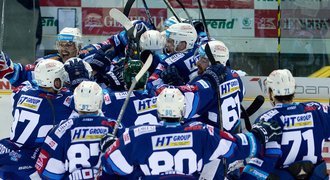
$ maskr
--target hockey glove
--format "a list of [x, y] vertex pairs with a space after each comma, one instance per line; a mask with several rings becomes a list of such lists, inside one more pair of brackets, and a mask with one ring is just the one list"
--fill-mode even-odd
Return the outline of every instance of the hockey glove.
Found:
[[64, 65], [64, 67], [67, 72], [68, 73], [71, 86], [70, 88], [73, 89], [81, 83], [82, 81], [89, 80], [89, 75], [88, 71], [85, 66], [82, 60], [75, 59]]
[[279, 143], [280, 143], [282, 133], [282, 129], [281, 128], [276, 121], [272, 120], [270, 121], [261, 121], [253, 125], [251, 131], [258, 140], [263, 144], [271, 141], [275, 141]]
[[89, 63], [94, 71], [97, 71], [97, 73], [101, 73], [101, 74], [105, 73], [110, 66], [111, 64], [111, 60], [108, 58], [106, 56], [107, 51], [111, 51], [111, 49], [113, 49], [111, 45], [106, 45], [104, 46], [96, 52], [92, 60], [89, 61]]
[[217, 86], [218, 86], [225, 81], [226, 71], [226, 67], [221, 64], [214, 64], [216, 65], [212, 65], [206, 69], [202, 75], [201, 79], [208, 81], [215, 90]]
[[183, 84], [185, 84], [183, 79], [182, 78], [179, 74], [178, 70], [177, 69], [173, 64], [172, 66], [170, 66], [161, 73], [160, 77], [166, 85], [167, 84], [175, 86], [185, 85]]
[[0, 79], [1, 79], [10, 74], [14, 72], [14, 64], [10, 58], [2, 51], [0, 51]]
[[106, 74], [107, 80], [108, 78], [108, 82], [107, 84], [112, 90], [117, 91], [121, 91], [125, 90], [125, 83], [123, 79], [123, 76], [124, 66], [120, 65], [119, 66], [115, 66], [112, 71], [111, 71]]
[[114, 135], [109, 133], [105, 135], [104, 135], [100, 141], [99, 147], [100, 147], [101, 152], [105, 153], [108, 148], [117, 140], [117, 137]]

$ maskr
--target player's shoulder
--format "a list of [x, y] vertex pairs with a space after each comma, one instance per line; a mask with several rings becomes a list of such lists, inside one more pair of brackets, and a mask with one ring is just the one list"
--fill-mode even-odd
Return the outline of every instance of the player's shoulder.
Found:
[[273, 108], [275, 109], [271, 109], [262, 114], [257, 118], [256, 122], [260, 120], [267, 121], [271, 119], [276, 120], [274, 119], [278, 119], [280, 120], [279, 118], [280, 112], [278, 108]]

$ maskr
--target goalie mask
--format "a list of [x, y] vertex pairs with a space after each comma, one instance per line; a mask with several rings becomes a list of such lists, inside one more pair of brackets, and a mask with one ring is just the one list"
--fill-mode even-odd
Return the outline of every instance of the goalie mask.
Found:
[[[131, 85], [133, 80], [140, 70], [142, 69], [143, 65], [142, 61], [140, 60], [129, 60], [127, 64], [125, 65], [123, 75], [124, 82], [125, 82], [128, 89], [129, 89]], [[134, 89], [138, 89], [145, 88], [145, 85], [147, 81], [148, 75], [147, 71], [140, 79], [136, 84], [136, 85]]]
[[79, 112], [96, 112], [100, 110], [101, 110], [103, 101], [103, 93], [102, 89], [96, 82], [90, 81], [83, 81], [75, 88], [74, 93], [74, 97], [75, 109]]
[[184, 96], [181, 92], [181, 91], [175, 88], [165, 88], [158, 96], [156, 101], [158, 116], [161, 118], [176, 118], [181, 119], [184, 115], [185, 111], [185, 107], [186, 105]]
[[34, 79], [39, 87], [51, 88], [57, 91], [61, 89], [63, 86], [64, 82], [68, 79], [66, 71], [65, 71], [63, 63], [60, 62], [52, 59], [47, 59], [45, 60], [41, 60], [36, 66], [34, 72]]

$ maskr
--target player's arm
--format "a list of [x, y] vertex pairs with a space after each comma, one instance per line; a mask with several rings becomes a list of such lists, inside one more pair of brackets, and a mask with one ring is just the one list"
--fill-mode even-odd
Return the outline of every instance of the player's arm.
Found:
[[44, 179], [61, 179], [63, 178], [66, 171], [65, 168], [64, 157], [65, 159], [64, 147], [62, 147], [66, 144], [65, 139], [71, 139], [71, 138], [67, 133], [67, 129], [69, 129], [73, 123], [72, 119], [63, 122], [59, 125], [52, 131], [50, 133], [46, 138], [41, 148], [39, 156], [37, 162], [35, 166], [40, 176]]
[[[105, 154], [101, 157], [102, 163], [102, 167], [104, 171], [108, 174], [115, 174], [123, 176], [127, 175], [132, 173], [134, 168], [132, 161], [133, 160], [129, 158], [135, 157], [130, 155], [134, 153], [132, 153], [132, 147], [133, 135], [128, 129], [117, 139], [113, 138], [113, 140], [110, 140], [111, 144], [109, 148], [106, 148], [106, 150]], [[101, 149], [105, 149], [103, 148], [101, 147]], [[102, 145], [102, 140], [101, 143]]]

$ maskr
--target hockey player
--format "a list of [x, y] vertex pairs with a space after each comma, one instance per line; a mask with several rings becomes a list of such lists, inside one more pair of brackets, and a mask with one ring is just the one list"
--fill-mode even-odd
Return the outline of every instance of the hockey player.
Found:
[[[122, 123], [124, 127], [129, 127], [135, 125], [146, 124], [144, 123], [157, 124], [158, 122], [156, 107], [156, 97], [149, 96], [145, 89], [145, 84], [149, 73], [145, 73], [136, 85], [129, 100], [127, 107], [123, 116]], [[141, 69], [143, 65], [142, 61], [138, 60], [129, 60], [127, 64], [124, 68], [123, 79], [125, 83], [126, 89], [125, 91], [113, 91], [108, 88], [104, 89], [105, 99], [105, 105], [103, 109], [104, 115], [113, 119], [117, 119], [119, 115], [122, 106], [124, 102], [127, 95], [127, 91], [130, 87], [133, 79]]]
[[100, 115], [103, 98], [102, 88], [96, 82], [88, 81], [83, 81], [74, 91], [74, 95], [75, 109], [79, 112], [79, 117], [64, 121], [53, 130], [46, 138], [39, 155], [38, 160], [35, 166], [38, 172], [43, 179], [94, 179], [98, 171], [100, 163], [99, 160], [100, 153], [99, 144], [100, 139], [106, 134], [112, 132], [114, 126], [116, 122]]
[[105, 139], [110, 142], [115, 142], [107, 149], [101, 142], [101, 150], [108, 149], [102, 159], [102, 165], [104, 171], [111, 174], [115, 173], [124, 176], [133, 173], [139, 175], [143, 178], [164, 179], [197, 179], [202, 169], [204, 164], [216, 158], [221, 157], [236, 159], [241, 159], [253, 155], [260, 150], [261, 143], [278, 139], [280, 132], [276, 123], [268, 123], [261, 122], [253, 128], [251, 133], [232, 135], [211, 126], [199, 122], [195, 122], [181, 126], [179, 121], [182, 119], [185, 109], [185, 99], [182, 93], [177, 89], [171, 88], [167, 88], [157, 97], [157, 111], [159, 116], [164, 122], [159, 125], [150, 125], [134, 126], [125, 131], [123, 135], [117, 140], [111, 135], [107, 135]]
[[0, 58], [0, 79], [5, 78], [15, 87], [20, 85], [23, 82], [27, 80], [32, 81], [33, 77], [32, 71], [34, 70], [36, 64], [42, 60], [48, 59], [52, 59], [63, 63], [70, 58], [78, 56], [78, 53], [82, 45], [81, 34], [80, 30], [77, 28], [65, 28], [61, 30], [57, 37], [56, 45], [58, 53], [45, 56], [36, 60], [34, 64], [29, 64], [24, 66], [19, 63], [13, 63], [11, 59], [6, 55], [2, 51]]
[[[272, 72], [265, 80], [265, 85], [271, 102], [274, 108], [266, 112], [257, 118], [256, 122], [273, 120], [277, 121], [283, 132], [280, 142], [270, 142], [266, 144], [266, 148], [263, 154], [259, 154], [250, 160], [248, 165], [244, 169], [242, 179], [284, 179], [288, 180], [299, 179], [328, 179], [327, 169], [326, 164], [322, 158], [322, 145], [325, 140], [330, 138], [330, 107], [316, 102], [294, 103], [295, 85], [295, 80], [290, 71], [286, 69], [279, 69]], [[280, 147], [281, 151], [273, 150], [277, 147]], [[260, 170], [261, 167], [268, 171]]]
[[[164, 62], [160, 62], [155, 71], [148, 80], [148, 88], [152, 88], [163, 83], [168, 84], [168, 82], [164, 82], [160, 76], [165, 69], [171, 66], [177, 69], [181, 78], [176, 83], [171, 85], [180, 85], [188, 83], [191, 79], [197, 75], [197, 68], [196, 63], [197, 59], [193, 55], [196, 48], [195, 43], [197, 39], [197, 33], [195, 29], [191, 24], [183, 23], [178, 23], [170, 26], [166, 31], [166, 52], [170, 55], [162, 61]], [[152, 89], [148, 89], [148, 91], [152, 92]]]
[[47, 59], [38, 63], [35, 69], [35, 78], [36, 86], [27, 82], [14, 90], [13, 101], [13, 115], [14, 119], [12, 125], [9, 139], [4, 139], [0, 141], [1, 152], [0, 155], [0, 178], [7, 179], [25, 179], [29, 177], [32, 178], [32, 174], [36, 171], [34, 167], [39, 149], [49, 131], [62, 120], [68, 118], [73, 111], [69, 106], [70, 97], [71, 93], [66, 91], [61, 90], [64, 82], [66, 78], [66, 74], [62, 63], [57, 61]]

